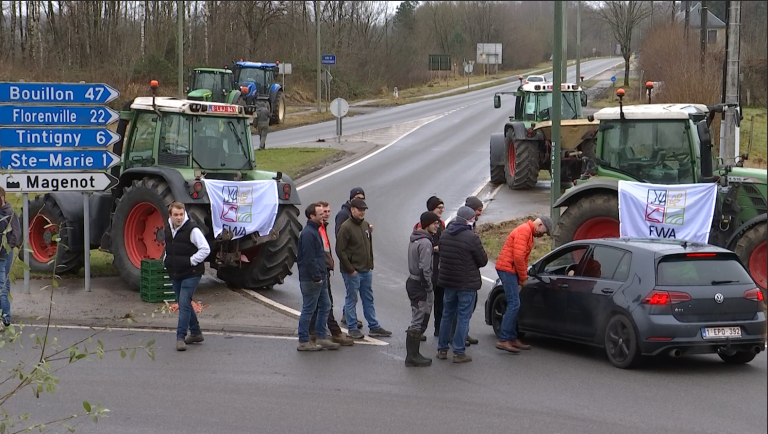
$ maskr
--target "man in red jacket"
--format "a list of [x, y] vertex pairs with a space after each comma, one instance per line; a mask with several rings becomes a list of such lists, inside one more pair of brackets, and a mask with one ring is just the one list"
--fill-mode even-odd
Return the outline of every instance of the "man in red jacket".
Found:
[[522, 343], [517, 337], [516, 328], [516, 318], [520, 307], [519, 288], [527, 281], [528, 260], [534, 245], [534, 239], [552, 233], [552, 220], [548, 217], [542, 216], [533, 221], [528, 221], [514, 229], [507, 238], [496, 263], [496, 269], [502, 283], [507, 301], [507, 308], [502, 321], [499, 334], [499, 340], [496, 344], [496, 348], [513, 353], [517, 353], [521, 350], [529, 350], [530, 346]]

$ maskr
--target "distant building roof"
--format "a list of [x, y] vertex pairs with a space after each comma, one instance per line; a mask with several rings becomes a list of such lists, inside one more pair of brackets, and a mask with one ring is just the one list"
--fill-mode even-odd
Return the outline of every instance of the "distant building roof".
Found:
[[[691, 6], [689, 18], [690, 22], [689, 24], [691, 28], [701, 28], [701, 3]], [[726, 24], [711, 12], [708, 9], [707, 14], [707, 29], [716, 29], [725, 28]], [[684, 22], [685, 18], [685, 11], [683, 10], [676, 14], [676, 19], [680, 22]]]

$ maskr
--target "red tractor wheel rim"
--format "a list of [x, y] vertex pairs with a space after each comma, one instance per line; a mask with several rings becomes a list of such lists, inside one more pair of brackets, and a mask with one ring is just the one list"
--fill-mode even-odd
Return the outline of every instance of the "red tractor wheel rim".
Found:
[[610, 217], [596, 217], [586, 221], [580, 225], [575, 234], [573, 240], [579, 240], [605, 238], [617, 238], [620, 236], [619, 221]]
[[508, 159], [509, 169], [510, 175], [514, 176], [515, 172], [515, 155], [514, 142], [510, 142], [508, 150]]
[[30, 245], [34, 259], [39, 262], [46, 264], [52, 260], [56, 254], [58, 242], [54, 241], [54, 237], [58, 234], [58, 228], [55, 224], [51, 224], [45, 216], [41, 215], [36, 215], [30, 225], [29, 232], [29, 237]]
[[135, 267], [140, 268], [142, 259], [160, 259], [164, 250], [164, 241], [159, 241], [158, 236], [159, 232], [164, 230], [164, 224], [163, 217], [159, 209], [152, 204], [147, 202], [143, 202], [138, 204], [131, 209], [127, 218], [124, 233], [124, 241], [127, 254], [130, 261]]
[[768, 259], [768, 242], [763, 240], [751, 253], [749, 259], [749, 269], [751, 276], [760, 287], [764, 289], [766, 288], [768, 269], [767, 271], [768, 265], [766, 262]]

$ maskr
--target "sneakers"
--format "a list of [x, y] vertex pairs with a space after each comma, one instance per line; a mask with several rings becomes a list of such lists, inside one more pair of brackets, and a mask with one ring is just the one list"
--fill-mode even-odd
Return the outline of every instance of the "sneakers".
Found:
[[495, 346], [498, 349], [509, 352], [514, 354], [518, 354], [521, 350], [511, 341], [498, 341]]
[[340, 348], [340, 344], [334, 342], [330, 339], [317, 339], [316, 344], [317, 345], [321, 347], [323, 349], [333, 350], [337, 350]]
[[351, 339], [355, 339], [359, 340], [364, 339], [365, 335], [361, 332], [358, 330], [350, 330], [347, 336]]
[[198, 335], [194, 335], [190, 334], [183, 341], [187, 344], [200, 343], [204, 341], [204, 338], [202, 334]]
[[453, 359], [453, 363], [467, 363], [472, 361], [472, 357], [466, 354], [454, 354]]
[[[346, 315], [342, 316], [342, 319], [340, 323], [342, 326], [347, 327], [346, 316], [344, 316]], [[360, 329], [363, 327], [363, 324], [361, 320], [357, 320], [357, 328]]]
[[436, 357], [439, 359], [444, 360], [448, 359], [447, 358], [447, 350], [438, 350]]
[[312, 342], [306, 341], [308, 342], [299, 342], [298, 346], [297, 347], [297, 351], [319, 351], [323, 349], [323, 347], [319, 345], [311, 343]]
[[331, 339], [334, 342], [342, 346], [350, 346], [354, 345], [354, 341], [352, 339], [341, 334], [341, 335], [332, 336]]
[[531, 348], [531, 346], [523, 343], [518, 339], [516, 339], [513, 343], [515, 347], [516, 347], [521, 350], [530, 350]]
[[184, 339], [177, 339], [176, 343], [176, 347], [177, 351], [186, 351], [186, 344]]
[[369, 330], [369, 336], [372, 337], [388, 337], [392, 335], [392, 332], [379, 327], [379, 328]]

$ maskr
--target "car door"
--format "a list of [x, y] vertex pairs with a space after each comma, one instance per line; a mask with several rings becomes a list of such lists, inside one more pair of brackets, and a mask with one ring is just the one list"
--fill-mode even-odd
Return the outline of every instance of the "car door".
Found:
[[548, 334], [558, 335], [567, 331], [567, 305], [568, 289], [573, 280], [573, 276], [568, 275], [570, 271], [576, 271], [581, 259], [586, 256], [589, 245], [576, 245], [562, 248], [553, 252], [538, 262], [533, 269], [535, 276], [529, 277], [529, 282], [521, 289], [521, 307], [519, 316], [521, 329], [527, 329]]
[[567, 307], [567, 334], [572, 337], [591, 341], [595, 338], [601, 325], [609, 311], [612, 301], [613, 295], [618, 292], [628, 278], [631, 261], [631, 253], [622, 249], [597, 245], [591, 249], [586, 257], [581, 263], [568, 288]]

